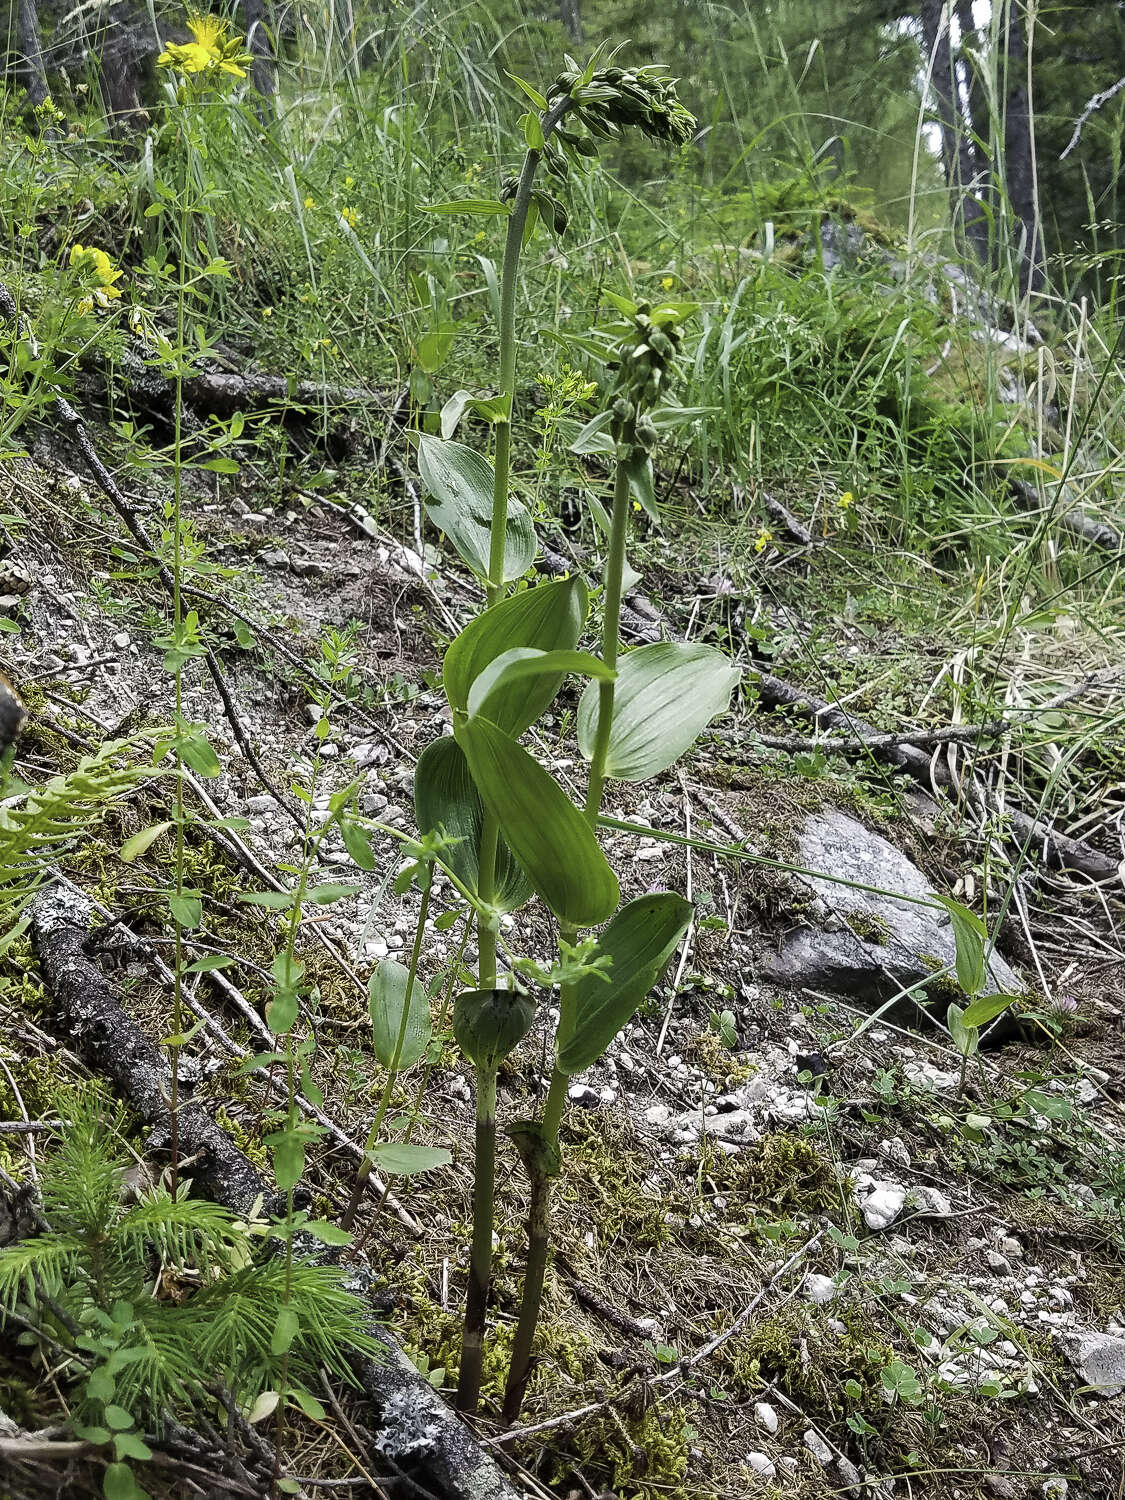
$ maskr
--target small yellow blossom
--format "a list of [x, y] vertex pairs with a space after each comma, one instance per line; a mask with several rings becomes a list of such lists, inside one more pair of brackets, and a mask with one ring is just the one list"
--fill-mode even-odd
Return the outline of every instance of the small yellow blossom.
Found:
[[115, 284], [123, 274], [121, 270], [115, 269], [107, 252], [96, 247], [86, 247], [76, 243], [70, 248], [69, 265], [76, 270], [88, 281], [92, 281], [95, 285], [79, 301], [78, 310], [83, 313], [90, 311], [96, 306], [104, 308], [121, 297], [121, 291]]
[[353, 229], [358, 225], [360, 216], [356, 210], [349, 206], [345, 206], [340, 212], [340, 216], [344, 223]]
[[167, 43], [157, 60], [158, 66], [189, 76], [226, 74], [244, 79], [246, 66], [253, 60], [243, 49], [245, 40], [240, 36], [228, 37], [228, 24], [222, 17], [189, 12], [186, 23], [193, 40], [186, 44]]
[[844, 492], [838, 497], [837, 504], [840, 509], [844, 511], [848, 511], [855, 501], [855, 496], [853, 492], [849, 490]]
[[662, 278], [661, 283], [662, 290], [671, 290], [675, 285], [675, 278], [669, 275]]
[[273, 318], [274, 310], [272, 306], [268, 306], [261, 309], [261, 317], [265, 319]]
[[313, 210], [316, 206], [316, 201], [310, 196], [306, 196], [304, 200], [304, 208], [307, 210]]
[[350, 190], [356, 186], [356, 180], [349, 175], [344, 178], [343, 184], [344, 190]]
[[768, 529], [762, 528], [759, 532], [754, 544], [754, 549], [755, 553], [760, 555], [772, 541], [772, 534]]

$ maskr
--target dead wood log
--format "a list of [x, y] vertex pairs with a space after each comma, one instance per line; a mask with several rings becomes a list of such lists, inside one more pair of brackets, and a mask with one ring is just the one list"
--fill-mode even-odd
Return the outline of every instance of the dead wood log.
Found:
[[[92, 1070], [105, 1075], [145, 1122], [165, 1131], [170, 1123], [169, 1070], [165, 1054], [136, 1024], [103, 974], [84, 952], [91, 910], [85, 899], [56, 887], [37, 898], [31, 909], [31, 937], [43, 981], [72, 1049]], [[406, 1357], [388, 1327], [373, 1322], [370, 1330], [386, 1347], [386, 1359], [355, 1358], [352, 1367], [377, 1416], [376, 1444], [396, 1469], [444, 1500], [519, 1500], [518, 1493], [460, 1420]], [[260, 1196], [280, 1213], [271, 1185], [235, 1145], [203, 1106], [188, 1099], [179, 1108], [178, 1136], [182, 1152], [197, 1156], [190, 1169], [193, 1183], [215, 1201], [244, 1214]], [[334, 1252], [319, 1246], [315, 1253], [327, 1264]]]
[[[768, 708], [788, 707], [821, 728], [842, 728], [865, 743], [866, 751], [907, 772], [927, 790], [935, 780], [947, 786], [952, 785], [952, 776], [945, 761], [934, 761], [929, 752], [898, 736], [889, 743], [873, 726], [847, 711], [766, 672], [755, 672], [761, 703]], [[1047, 866], [1080, 873], [1097, 882], [1113, 880], [1120, 874], [1116, 860], [1083, 841], [1074, 839], [1020, 809], [1005, 806], [1003, 813], [1009, 820], [1013, 844], [1040, 852]], [[958, 790], [987, 812], [1000, 812], [986, 788], [971, 776]]]
[[[1122, 552], [1125, 548], [1125, 535], [1113, 526], [1080, 509], [1070, 508], [1052, 516], [1055, 525], [1077, 539], [1109, 552]], [[1038, 510], [1041, 505], [1041, 498], [1034, 485], [1023, 479], [1010, 478], [1008, 482], [1011, 491], [1024, 507], [1030, 510]]]

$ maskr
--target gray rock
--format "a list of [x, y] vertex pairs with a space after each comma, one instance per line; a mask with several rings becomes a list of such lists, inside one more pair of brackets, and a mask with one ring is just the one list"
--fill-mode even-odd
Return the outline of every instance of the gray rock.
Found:
[[747, 1454], [746, 1464], [753, 1470], [771, 1481], [775, 1478], [777, 1473], [776, 1466], [765, 1453], [758, 1451], [753, 1451]]
[[803, 1442], [809, 1451], [822, 1467], [827, 1468], [832, 1463], [833, 1457], [832, 1450], [818, 1431], [814, 1428], [810, 1428], [803, 1434]]
[[1125, 1389], [1125, 1338], [1093, 1331], [1077, 1334], [1067, 1352], [1083, 1384], [1096, 1388], [1096, 1393], [1107, 1398], [1118, 1397]]
[[287, 570], [290, 565], [289, 555], [281, 549], [271, 548], [259, 552], [257, 560], [264, 566], [277, 569]]
[[777, 1411], [771, 1404], [764, 1402], [757, 1402], [754, 1407], [754, 1414], [758, 1424], [771, 1434], [778, 1432], [779, 1422]]
[[[764, 973], [776, 983], [830, 990], [867, 1003], [882, 1003], [899, 989], [925, 980], [937, 963], [952, 968], [955, 962], [955, 941], [949, 917], [937, 907], [917, 904], [935, 897], [933, 888], [914, 864], [889, 841], [836, 808], [825, 808], [808, 816], [800, 833], [795, 864], [898, 894], [907, 900], [846, 887], [822, 877], [801, 877], [816, 896], [812, 924], [788, 934], [779, 953], [767, 958]], [[985, 992], [1020, 993], [1025, 986], [1004, 959], [991, 954]]]

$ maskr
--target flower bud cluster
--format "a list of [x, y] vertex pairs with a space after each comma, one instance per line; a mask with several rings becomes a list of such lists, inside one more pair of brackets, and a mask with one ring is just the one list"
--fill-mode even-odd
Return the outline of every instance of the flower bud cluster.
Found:
[[658, 439], [657, 429], [645, 411], [657, 402], [671, 375], [681, 341], [681, 332], [677, 324], [677, 309], [666, 307], [653, 309], [648, 302], [640, 302], [629, 322], [614, 325], [616, 347], [607, 362], [614, 376], [609, 392], [611, 399], [610, 433], [617, 445], [651, 451]]
[[591, 134], [608, 137], [617, 135], [625, 128], [636, 128], [656, 140], [681, 146], [692, 138], [696, 124], [695, 119], [678, 98], [675, 80], [668, 77], [663, 68], [656, 66], [632, 68], [609, 66], [594, 72], [590, 77], [568, 58], [570, 66], [556, 77], [548, 100], [552, 105], [567, 97]]

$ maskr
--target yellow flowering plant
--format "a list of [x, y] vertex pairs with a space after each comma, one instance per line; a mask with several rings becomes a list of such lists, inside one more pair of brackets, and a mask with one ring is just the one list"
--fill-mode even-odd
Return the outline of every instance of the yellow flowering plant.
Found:
[[182, 44], [168, 42], [156, 61], [158, 66], [208, 87], [218, 86], [225, 74], [235, 78], [244, 78], [252, 57], [245, 50], [245, 40], [241, 35], [229, 36], [227, 20], [213, 14], [206, 15], [189, 12], [186, 23], [193, 40]]
[[105, 309], [121, 297], [121, 290], [116, 284], [122, 276], [122, 271], [114, 267], [111, 259], [107, 252], [97, 247], [83, 245], [76, 243], [71, 248], [69, 255], [69, 266], [80, 276], [83, 293], [77, 303], [77, 310], [83, 314], [89, 313], [96, 307]]

